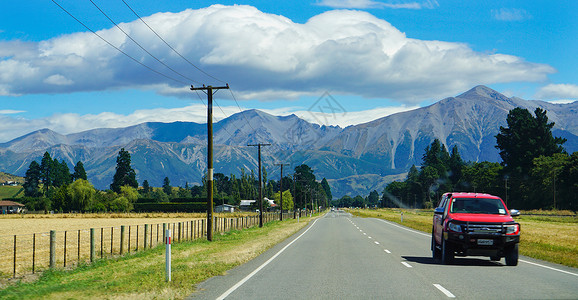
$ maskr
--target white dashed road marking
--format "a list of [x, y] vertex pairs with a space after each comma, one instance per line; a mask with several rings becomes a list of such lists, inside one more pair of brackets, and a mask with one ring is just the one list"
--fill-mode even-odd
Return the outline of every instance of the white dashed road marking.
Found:
[[434, 286], [435, 287], [442, 292], [448, 297], [451, 298], [455, 298], [455, 295], [454, 295], [449, 291], [439, 284], [433, 284]]

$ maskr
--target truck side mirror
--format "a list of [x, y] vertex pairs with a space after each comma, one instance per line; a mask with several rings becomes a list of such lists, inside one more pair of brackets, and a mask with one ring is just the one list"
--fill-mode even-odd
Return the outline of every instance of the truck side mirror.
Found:
[[434, 214], [444, 214], [444, 208], [442, 207], [437, 207], [436, 209], [435, 207]]
[[519, 211], [515, 209], [511, 209], [510, 211], [510, 215], [513, 217], [516, 217], [520, 216], [520, 212]]

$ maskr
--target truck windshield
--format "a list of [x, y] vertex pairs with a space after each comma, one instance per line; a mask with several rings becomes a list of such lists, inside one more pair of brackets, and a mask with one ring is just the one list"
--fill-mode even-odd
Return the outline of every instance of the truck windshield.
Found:
[[484, 214], [499, 214], [506, 215], [506, 210], [501, 200], [500, 199], [482, 198], [454, 198], [452, 200], [451, 213], [461, 213]]

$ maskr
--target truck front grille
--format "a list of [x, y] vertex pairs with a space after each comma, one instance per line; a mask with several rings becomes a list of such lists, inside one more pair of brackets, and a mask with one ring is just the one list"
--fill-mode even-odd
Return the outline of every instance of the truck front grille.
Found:
[[501, 235], [504, 230], [503, 226], [500, 224], [491, 224], [475, 223], [471, 223], [467, 222], [465, 228], [465, 232], [470, 234], [471, 235]]

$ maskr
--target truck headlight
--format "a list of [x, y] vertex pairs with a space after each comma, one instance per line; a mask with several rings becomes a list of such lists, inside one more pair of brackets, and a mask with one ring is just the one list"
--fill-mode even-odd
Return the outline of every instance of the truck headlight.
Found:
[[510, 225], [506, 225], [505, 227], [506, 231], [506, 235], [515, 235], [519, 234], [520, 229], [519, 224], [512, 224]]
[[448, 229], [451, 231], [461, 233], [462, 231], [461, 226], [458, 224], [456, 224], [451, 222], [449, 223], [448, 224]]

